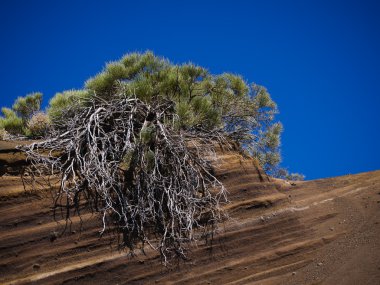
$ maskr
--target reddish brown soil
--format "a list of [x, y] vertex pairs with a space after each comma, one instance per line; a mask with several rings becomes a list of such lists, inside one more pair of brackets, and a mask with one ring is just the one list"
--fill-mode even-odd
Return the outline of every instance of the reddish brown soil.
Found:
[[[312, 181], [291, 183], [267, 178], [252, 160], [245, 160], [235, 153], [224, 153], [216, 167], [217, 175], [226, 185], [231, 203], [226, 206], [231, 219], [220, 227], [220, 233], [215, 237], [213, 248], [200, 243], [190, 254], [191, 259], [186, 264], [174, 265], [169, 269], [162, 267], [156, 254], [151, 252], [131, 258], [124, 252], [119, 252], [109, 245], [110, 238], [98, 238], [99, 225], [95, 215], [83, 214], [84, 231], [80, 232], [78, 219], [73, 219], [72, 227], [61, 237], [55, 238], [63, 228], [64, 222], [56, 223], [53, 219], [51, 209], [52, 202], [48, 192], [30, 193], [24, 191], [19, 177], [6, 175], [0, 177], [0, 284], [7, 284], [219, 284], [380, 284], [380, 171]], [[0, 164], [10, 160], [12, 154], [2, 152], [0, 156]]]

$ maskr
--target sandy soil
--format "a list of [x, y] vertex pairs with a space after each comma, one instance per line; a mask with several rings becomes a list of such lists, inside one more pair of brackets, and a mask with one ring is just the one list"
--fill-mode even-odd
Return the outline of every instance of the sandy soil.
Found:
[[[89, 213], [82, 215], [84, 229], [80, 231], [80, 220], [75, 218], [63, 236], [56, 238], [66, 224], [62, 221], [58, 223], [53, 220], [51, 209], [52, 201], [48, 192], [43, 191], [36, 193], [24, 192], [20, 177], [7, 175], [0, 177], [0, 284], [7, 284], [266, 284], [380, 284], [380, 171], [312, 181], [291, 183], [268, 178], [251, 160], [245, 160], [235, 153], [224, 153], [216, 167], [217, 174], [227, 187], [231, 203], [226, 206], [231, 219], [221, 226], [212, 248], [201, 243], [194, 248], [187, 263], [164, 268], [160, 265], [158, 256], [152, 252], [132, 258], [125, 252], [119, 252], [110, 243], [112, 237], [98, 238], [99, 225], [97, 217]], [[4, 163], [5, 150], [0, 156], [0, 163]]]

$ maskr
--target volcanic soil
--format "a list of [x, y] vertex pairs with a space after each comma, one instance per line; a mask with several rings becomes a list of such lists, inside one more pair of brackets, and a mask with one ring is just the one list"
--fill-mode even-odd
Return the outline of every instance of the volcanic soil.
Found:
[[246, 159], [234, 152], [220, 152], [214, 165], [217, 176], [226, 186], [230, 203], [224, 206], [231, 218], [220, 226], [212, 246], [200, 243], [192, 249], [188, 261], [174, 264], [167, 268], [163, 267], [157, 254], [148, 250], [145, 255], [138, 253], [133, 259], [127, 252], [118, 250], [111, 235], [99, 238], [100, 223], [98, 217], [91, 213], [83, 213], [80, 219], [75, 216], [61, 235], [66, 224], [59, 214], [54, 221], [52, 210], [52, 198], [47, 188], [32, 192], [24, 190], [21, 178], [17, 175], [24, 164], [24, 157], [14, 149], [14, 143], [0, 142], [0, 242], [0, 284], [204, 284], [372, 284], [380, 284], [380, 171], [302, 182], [289, 182], [267, 177], [252, 159]]

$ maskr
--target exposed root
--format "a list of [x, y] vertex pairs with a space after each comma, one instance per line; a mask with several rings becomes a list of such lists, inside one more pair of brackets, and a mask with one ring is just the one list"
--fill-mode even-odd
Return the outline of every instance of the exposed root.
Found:
[[[31, 162], [25, 181], [34, 187], [38, 177], [60, 175], [60, 189], [54, 191], [54, 209], [63, 209], [66, 220], [74, 213], [79, 215], [85, 206], [96, 212], [100, 213], [103, 223], [100, 233], [104, 233], [107, 228], [116, 228], [122, 235], [121, 245], [130, 249], [132, 254], [136, 248], [144, 249], [145, 244], [160, 252], [164, 265], [173, 257], [185, 259], [191, 242], [213, 235], [217, 225], [225, 216], [219, 204], [227, 201], [226, 192], [221, 182], [213, 176], [210, 162], [214, 156], [215, 143], [229, 144], [221, 131], [205, 131], [201, 129], [181, 130], [175, 126], [177, 121], [172, 102], [158, 103], [149, 105], [134, 97], [119, 96], [108, 102], [93, 99], [86, 107], [72, 112], [68, 111], [68, 119], [55, 128], [49, 139], [21, 147]], [[44, 183], [52, 186], [47, 178]]]

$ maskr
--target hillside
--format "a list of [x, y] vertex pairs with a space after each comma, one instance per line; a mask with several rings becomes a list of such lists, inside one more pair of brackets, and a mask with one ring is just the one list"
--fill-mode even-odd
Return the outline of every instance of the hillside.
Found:
[[215, 168], [217, 176], [228, 187], [230, 203], [226, 207], [231, 219], [220, 227], [220, 233], [215, 237], [212, 248], [201, 243], [194, 249], [187, 264], [173, 265], [170, 270], [160, 266], [158, 256], [151, 252], [131, 258], [124, 252], [120, 252], [110, 244], [112, 237], [98, 238], [99, 225], [96, 216], [88, 212], [82, 216], [84, 229], [80, 232], [79, 219], [73, 219], [71, 227], [59, 238], [59, 234], [66, 224], [62, 221], [58, 224], [53, 219], [51, 209], [52, 201], [48, 191], [34, 193], [24, 192], [21, 178], [8, 174], [16, 174], [23, 157], [13, 150], [12, 144], [0, 143], [0, 169], [7, 175], [0, 176], [0, 284], [7, 284], [380, 284], [380, 171], [311, 181], [291, 183], [267, 177], [253, 161], [244, 159], [236, 153], [220, 153]]

